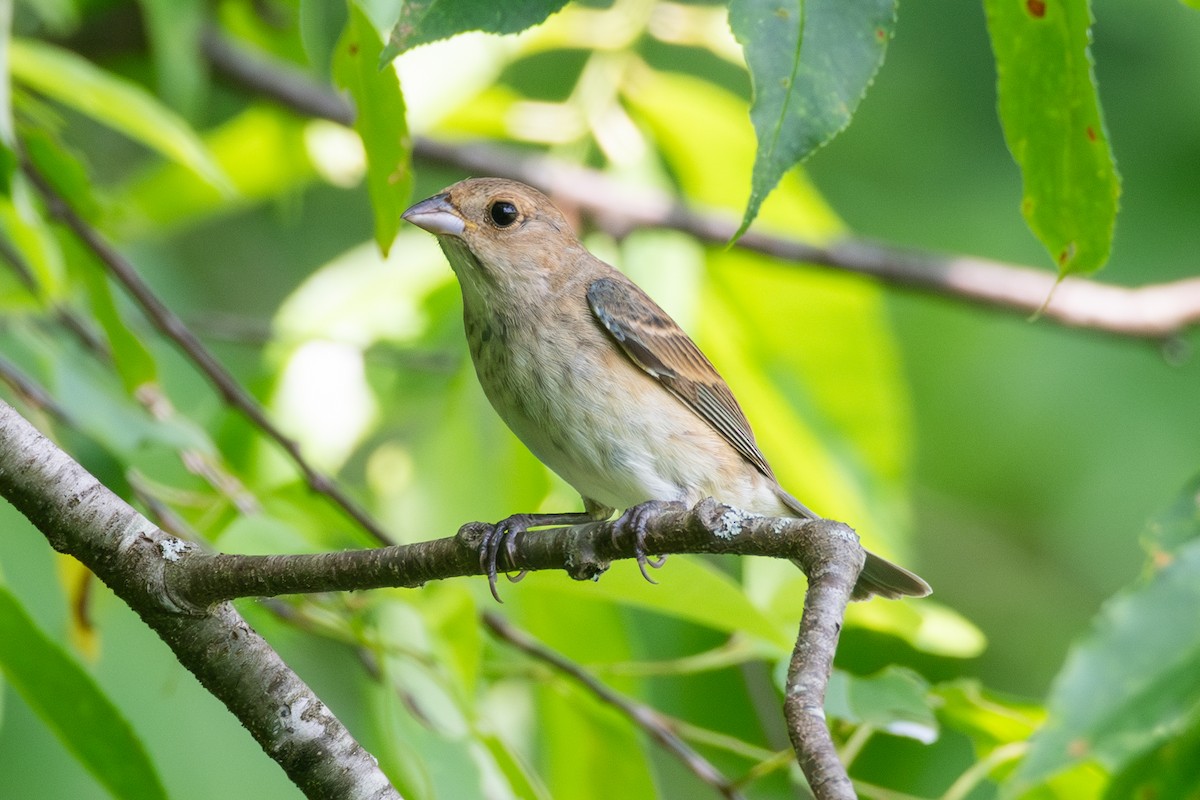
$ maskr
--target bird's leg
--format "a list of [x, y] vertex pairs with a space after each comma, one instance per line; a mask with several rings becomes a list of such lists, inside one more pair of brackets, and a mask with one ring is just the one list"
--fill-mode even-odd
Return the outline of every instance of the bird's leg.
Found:
[[658, 514], [671, 510], [686, 510], [686, 505], [680, 501], [649, 500], [626, 510], [614, 525], [612, 536], [614, 545], [618, 545], [618, 539], [625, 534], [633, 537], [635, 555], [641, 575], [651, 584], [656, 584], [647, 571], [647, 565], [656, 569], [665, 564], [666, 556], [655, 559], [648, 558], [645, 551], [645, 543], [646, 529], [649, 519]]
[[[487, 574], [491, 593], [497, 602], [502, 602], [497, 590], [498, 560], [500, 549], [504, 548], [509, 564], [515, 564], [515, 537], [533, 527], [576, 524], [591, 521], [595, 518], [586, 512], [540, 513], [516, 514], [508, 517], [491, 526], [484, 534], [480, 547], [480, 567]], [[509, 581], [516, 582], [524, 577], [526, 571], [522, 570], [514, 577], [509, 577]]]

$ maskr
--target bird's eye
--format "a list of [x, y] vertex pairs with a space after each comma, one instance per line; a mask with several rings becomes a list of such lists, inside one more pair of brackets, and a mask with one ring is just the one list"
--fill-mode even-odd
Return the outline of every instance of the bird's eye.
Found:
[[517, 220], [519, 213], [516, 207], [513, 203], [506, 201], [500, 200], [492, 203], [489, 208], [489, 215], [493, 223], [497, 226], [502, 228], [510, 226]]

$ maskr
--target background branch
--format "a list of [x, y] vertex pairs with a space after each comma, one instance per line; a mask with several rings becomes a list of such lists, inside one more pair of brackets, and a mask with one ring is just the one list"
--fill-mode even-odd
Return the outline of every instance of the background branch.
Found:
[[603, 702], [615, 708], [682, 763], [690, 771], [722, 796], [734, 800], [740, 800], [744, 797], [733, 782], [679, 737], [664, 717], [651, 707], [633, 701], [610, 689], [578, 665], [543, 645], [525, 632], [519, 630], [493, 611], [482, 614], [483, 623], [499, 638], [533, 658], [548, 665], [580, 684]]
[[[752, 229], [733, 246], [788, 262], [823, 266], [873, 277], [887, 284], [976, 303], [1026, 316], [1039, 315], [1063, 325], [1143, 338], [1175, 337], [1200, 322], [1200, 277], [1131, 288], [1071, 276], [1059, 281], [1056, 274], [1045, 270], [969, 256], [954, 256], [901, 248], [848, 236], [828, 245], [817, 245]], [[511, 148], [477, 144], [446, 144], [418, 136], [414, 141], [414, 156], [476, 175], [490, 175], [522, 180], [588, 216], [598, 227], [620, 238], [638, 227], [664, 228], [687, 233], [702, 242], [725, 247], [738, 227], [738, 220], [727, 213], [692, 209], [666, 193], [647, 187], [631, 187], [601, 172], [544, 156], [531, 156]], [[251, 53], [209, 29], [204, 38], [205, 53], [217, 71], [249, 89], [300, 112], [350, 126], [355, 110], [345, 99], [293, 69]]]
[[309, 464], [296, 441], [285, 435], [269, 418], [257, 402], [207, 349], [176, 314], [162, 302], [129, 262], [76, 212], [30, 162], [26, 161], [21, 166], [43, 197], [51, 214], [64, 223], [99, 260], [110, 274], [123, 286], [158, 330], [175, 344], [212, 384], [224, 402], [238, 410], [284, 450], [300, 470], [308, 486], [331, 501], [380, 543], [393, 544], [392, 540], [377, 522], [330, 478]]
[[312, 691], [229, 604], [217, 604], [200, 613], [179, 607], [164, 589], [163, 572], [183, 544], [161, 532], [24, 420], [12, 407], [0, 401], [0, 493], [41, 530], [55, 550], [74, 556], [94, 572], [153, 629], [208, 691], [224, 703], [297, 786], [310, 798], [368, 798], [380, 800], [399, 797], [375, 762]]

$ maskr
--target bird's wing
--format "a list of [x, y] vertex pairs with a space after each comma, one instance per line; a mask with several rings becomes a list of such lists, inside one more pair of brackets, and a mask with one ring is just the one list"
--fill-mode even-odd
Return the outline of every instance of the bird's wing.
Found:
[[632, 362], [652, 377], [714, 429], [765, 476], [774, 479], [772, 470], [757, 447], [751, 427], [726, 383], [692, 340], [653, 300], [632, 283], [611, 278], [600, 278], [589, 285], [586, 293], [589, 306], [597, 319]]

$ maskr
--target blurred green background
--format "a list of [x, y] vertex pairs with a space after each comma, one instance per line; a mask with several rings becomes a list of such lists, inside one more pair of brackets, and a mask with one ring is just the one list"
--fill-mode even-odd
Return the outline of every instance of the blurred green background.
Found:
[[[691, 330], [729, 378], [772, 461], [796, 493], [829, 516], [843, 516], [934, 585], [934, 600], [979, 627], [988, 646], [975, 657], [962, 625], [950, 625], [954, 654], [887, 635], [909, 611], [877, 601], [846, 632], [838, 666], [860, 675], [899, 661], [933, 681], [972, 676], [1013, 699], [1042, 702], [1068, 651], [1106, 598], [1143, 572], [1145, 524], [1200, 470], [1200, 362], [1195, 331], [1163, 344], [1080, 330], [806, 267], [754, 262], [704, 249], [678, 235], [642, 232], [620, 243], [589, 229], [588, 246], [629, 271]], [[261, 167], [259, 194], [215, 202], [190, 176], [74, 111], [61, 107], [63, 138], [82, 152], [105, 199], [104, 226], [172, 309], [188, 320], [226, 364], [405, 541], [449, 535], [460, 522], [576, 503], [495, 421], [466, 365], [454, 284], [431, 240], [406, 230], [385, 265], [372, 252], [372, 212], [343, 129], [310, 124], [217, 80], [203, 103], [189, 99], [185, 81], [160, 91], [246, 181]], [[969, 254], [1053, 269], [1019, 215], [1021, 184], [996, 122], [994, 68], [980, 4], [934, 0], [904, 4], [886, 62], [849, 128], [803, 168], [829, 209], [793, 174], [764, 212], [763, 226], [818, 238], [839, 230], [917, 249]], [[523, 44], [480, 36], [436, 62], [422, 49], [402, 58], [402, 83], [414, 109], [443, 87], [453, 112], [412, 127], [440, 138], [498, 137], [660, 186], [674, 180], [690, 200], [739, 212], [749, 188], [748, 84], [739, 68], [709, 51], [646, 38], [631, 45], [657, 72], [633, 77], [623, 104], [652, 152], [621, 161], [553, 103], [578, 95], [581, 69], [603, 88], [606, 63], [579, 49], [588, 34], [605, 43], [603, 25], [586, 35], [562, 25]], [[510, 738], [537, 740], [537, 726], [582, 736], [575, 749], [638, 747], [637, 737], [562, 683], [519, 697], [513, 657], [484, 644], [473, 611], [490, 603], [479, 580], [412, 592], [308, 600], [299, 625], [285, 625], [258, 602], [239, 606], [394, 775], [410, 775], [413, 796], [472, 797], [484, 781], [462, 742], [454, 702], [432, 701], [433, 733], [404, 711], [422, 678], [384, 646], [420, 629], [419, 655], [471, 663], [486, 648], [487, 695], [479, 707]], [[1123, 191], [1112, 260], [1098, 279], [1133, 286], [1195, 275], [1200, 205], [1200, 15], [1178, 2], [1096, 2], [1092, 54]], [[625, 588], [642, 596], [626, 572], [586, 587], [541, 574], [505, 591], [505, 614], [655, 706], [770, 749], [784, 746], [762, 664], [662, 677], [622, 675], [612, 664], [672, 659], [722, 646], [723, 635], [703, 625], [609, 600]], [[101, 638], [92, 671], [146, 743], [172, 797], [290, 797], [297, 791], [119, 601], [100, 589], [90, 609]], [[195, 528], [229, 551], [281, 552], [366, 545], [366, 540], [300, 490], [278, 454], [218, 401], [172, 347], [130, 322], [149, 341], [172, 402], [208, 433], [278, 524], [248, 523], [209, 496], [156, 435], [127, 447], [98, 435], [157, 488]], [[0, 350], [50, 386], [94, 434], [132, 424], [112, 384], [55, 333], [20, 323], [10, 307]], [[0, 720], [0, 797], [105, 796], [17, 696], [5, 689]], [[68, 600], [46, 541], [7, 506], [0, 507], [0, 558], [4, 579], [46, 632], [67, 642]], [[967, 734], [949, 729], [936, 749], [897, 736], [878, 736], [862, 754], [855, 777], [933, 797], [976, 758]], [[139, 21], [130, 3], [81, 3], [79, 26], [50, 33], [19, 5], [16, 30], [55, 40], [154, 90], [159, 84], [141, 38], [115, 35]], [[560, 797], [605, 790], [650, 786], [640, 761], [603, 776], [571, 771], [565, 745], [539, 740], [531, 755]], [[224, 28], [304, 64], [296, 3], [274, 3], [283, 27], [254, 23], [255, 3], [215, 3]], [[796, 597], [767, 566], [722, 564], [780, 617]], [[352, 646], [388, 652], [401, 699], [366, 677]], [[650, 749], [660, 797], [698, 791], [693, 778]], [[414, 201], [464, 175], [417, 161]], [[661, 574], [659, 592], [683, 592], [684, 568], [676, 557]], [[323, 27], [309, 21], [308, 61], [321, 31], [338, 31], [339, 12]], [[776, 774], [752, 796], [791, 796]], [[828, 328], [794, 331], [789, 309]], [[789, 377], [809, 363], [816, 377]], [[982, 785], [969, 798], [995, 796]]]

